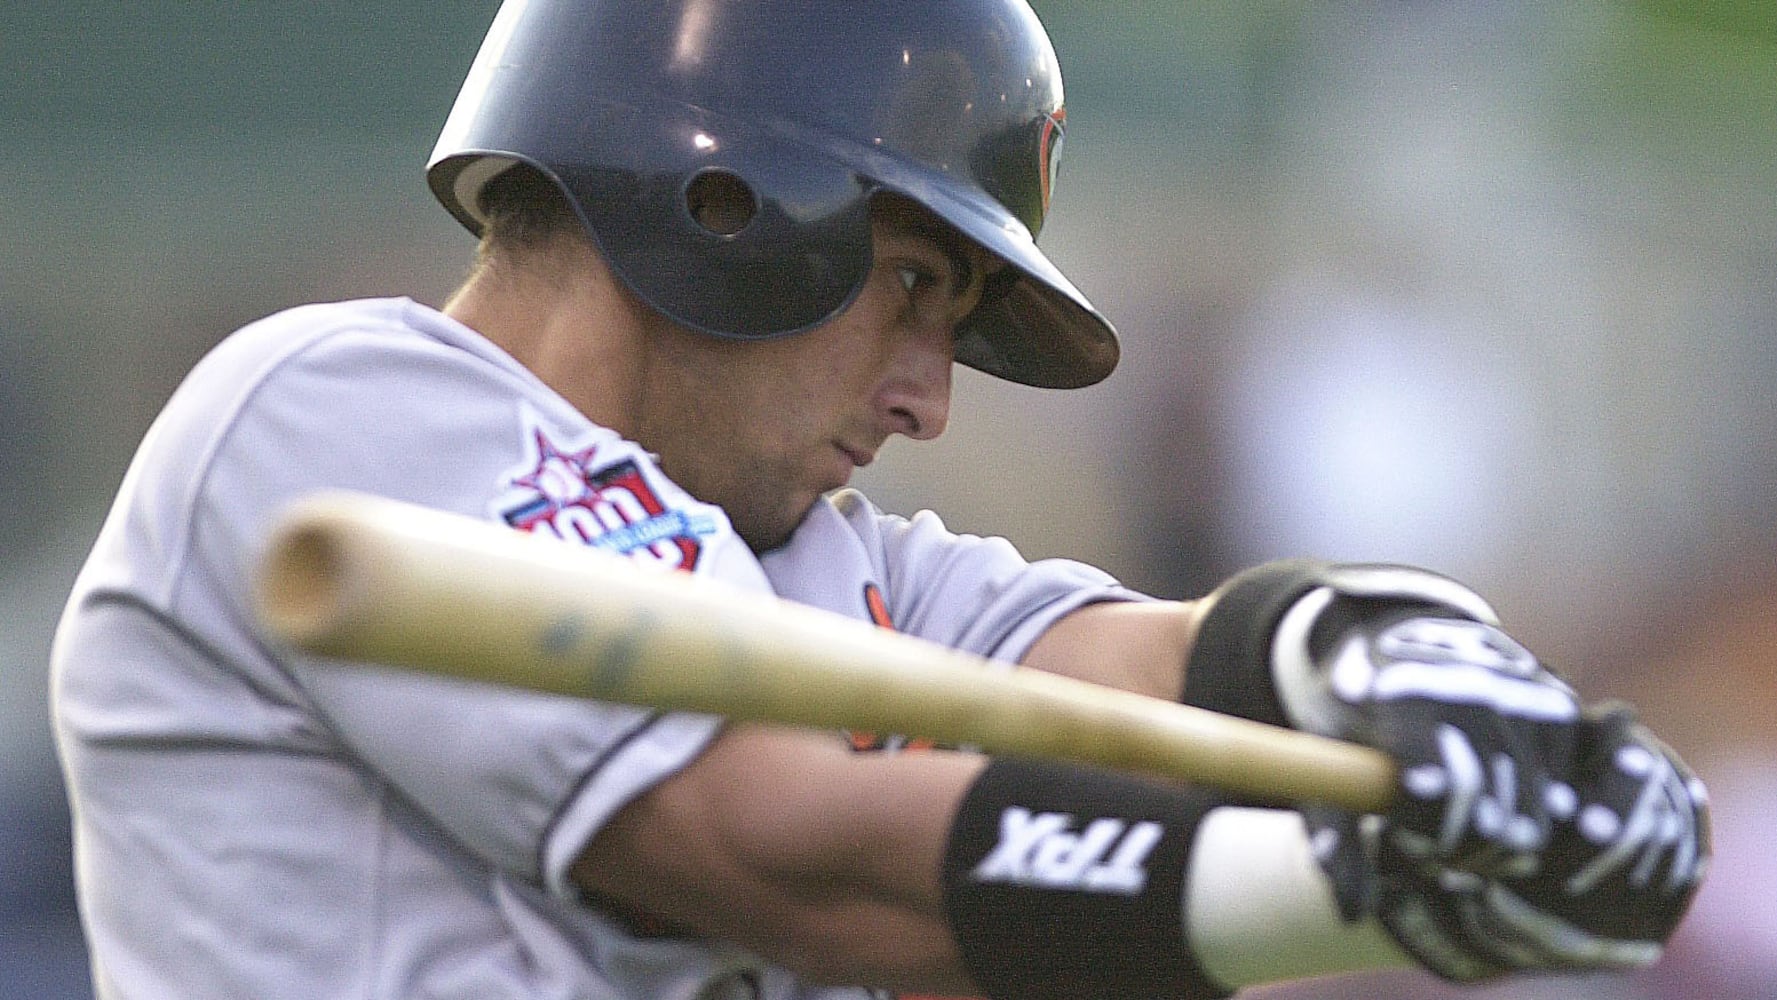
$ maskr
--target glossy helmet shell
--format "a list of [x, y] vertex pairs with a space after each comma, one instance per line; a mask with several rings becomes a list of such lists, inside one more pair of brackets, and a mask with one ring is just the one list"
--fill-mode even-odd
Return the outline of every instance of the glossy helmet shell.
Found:
[[[823, 323], [853, 301], [871, 268], [870, 198], [891, 191], [920, 204], [1009, 265], [992, 278], [983, 302], [957, 328], [958, 361], [1016, 382], [1049, 387], [1087, 386], [1109, 375], [1119, 356], [1114, 329], [1034, 244], [1047, 211], [1065, 120], [1060, 72], [1046, 32], [1024, 0], [895, 0], [505, 0], [482, 46], [429, 161], [428, 182], [439, 199], [469, 230], [480, 234], [479, 194], [489, 180], [518, 162], [539, 170], [563, 189], [614, 272], [645, 302], [681, 324], [727, 338], [761, 338], [792, 334]], [[739, 227], [707, 228], [689, 206], [711, 181], [751, 199], [752, 212]]]

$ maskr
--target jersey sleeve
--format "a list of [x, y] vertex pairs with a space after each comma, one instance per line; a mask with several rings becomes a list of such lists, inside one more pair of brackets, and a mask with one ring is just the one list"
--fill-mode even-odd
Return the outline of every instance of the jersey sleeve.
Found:
[[[245, 399], [200, 472], [189, 567], [174, 599], [249, 593], [246, 576], [279, 509], [294, 498], [325, 487], [359, 490], [507, 524], [577, 545], [595, 545], [679, 570], [720, 574], [744, 586], [763, 586], [756, 564], [717, 509], [696, 502], [665, 480], [646, 452], [585, 420], [516, 365], [426, 337], [346, 329], [286, 355]], [[383, 782], [470, 851], [503, 869], [571, 895], [567, 871], [589, 838], [623, 804], [686, 765], [718, 730], [714, 717], [586, 701], [308, 658], [270, 647], [235, 659], [287, 675], [329, 741], [373, 782]]]
[[[856, 490], [844, 490], [816, 507], [805, 522], [789, 550], [766, 556], [765, 567], [779, 593], [810, 603], [827, 604], [846, 595], [823, 596], [830, 585], [809, 582], [833, 575], [833, 567], [854, 561], [881, 591], [889, 622], [896, 630], [990, 658], [1016, 662], [1051, 624], [1074, 609], [1096, 602], [1149, 600], [1098, 568], [1067, 559], [1026, 560], [1007, 539], [950, 532], [937, 514], [925, 510], [910, 518], [883, 513]], [[862, 552], [847, 559], [845, 552]]]

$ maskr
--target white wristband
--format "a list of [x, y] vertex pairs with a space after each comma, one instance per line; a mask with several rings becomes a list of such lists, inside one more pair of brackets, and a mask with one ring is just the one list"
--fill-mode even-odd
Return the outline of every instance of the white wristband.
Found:
[[1417, 966], [1375, 919], [1346, 924], [1338, 914], [1329, 883], [1311, 853], [1301, 815], [1287, 810], [1224, 807], [1211, 811], [1201, 822], [1191, 854], [1185, 924], [1193, 951], [1205, 972], [1230, 989], [1342, 972]]

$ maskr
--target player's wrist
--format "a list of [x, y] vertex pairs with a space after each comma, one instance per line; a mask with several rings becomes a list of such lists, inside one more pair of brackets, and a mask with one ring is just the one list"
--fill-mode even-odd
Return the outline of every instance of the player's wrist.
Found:
[[1168, 996], [1189, 1000], [1223, 997], [1232, 991], [1206, 974], [1196, 959], [1184, 921], [1190, 858], [1199, 822], [1219, 801], [1203, 791], [1168, 787], [1103, 770], [1001, 757], [983, 770], [961, 804], [952, 825], [942, 871], [945, 910], [965, 966], [978, 988], [991, 1000], [1068, 1000], [1108, 996]]
[[1380, 922], [1370, 918], [1347, 920], [1341, 913], [1328, 878], [1314, 854], [1302, 816], [1291, 810], [1226, 807], [1213, 810], [1201, 823], [1192, 852], [1187, 899], [1187, 923], [1199, 962], [1214, 979], [1238, 988], [1312, 976], [1413, 966], [1415, 961]]
[[1343, 634], [1408, 612], [1497, 625], [1496, 613], [1477, 593], [1453, 579], [1414, 567], [1380, 564], [1343, 564], [1296, 558], [1269, 562], [1234, 575], [1206, 597], [1188, 660], [1182, 702], [1222, 713], [1341, 738], [1351, 738], [1364, 724], [1330, 689], [1321, 652]]
[[1263, 564], [1231, 577], [1204, 598], [1186, 664], [1181, 703], [1283, 727], [1291, 724], [1278, 696], [1270, 669], [1272, 640], [1277, 622], [1300, 597], [1316, 587], [1327, 564], [1310, 560], [1287, 560]]

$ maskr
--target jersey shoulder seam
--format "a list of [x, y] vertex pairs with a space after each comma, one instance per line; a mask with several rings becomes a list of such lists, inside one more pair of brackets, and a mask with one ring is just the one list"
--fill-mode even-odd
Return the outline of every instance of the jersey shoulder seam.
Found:
[[[194, 471], [183, 498], [184, 517], [169, 551], [173, 564], [166, 578], [165, 592], [156, 596], [167, 605], [174, 600], [187, 567], [199, 506], [218, 455], [240, 425], [240, 418], [279, 370], [324, 342], [337, 336], [387, 329], [357, 313], [298, 335], [255, 365], [243, 391], [231, 399], [216, 427], [205, 439], [202, 457], [195, 464]], [[249, 326], [235, 335], [241, 335]]]

